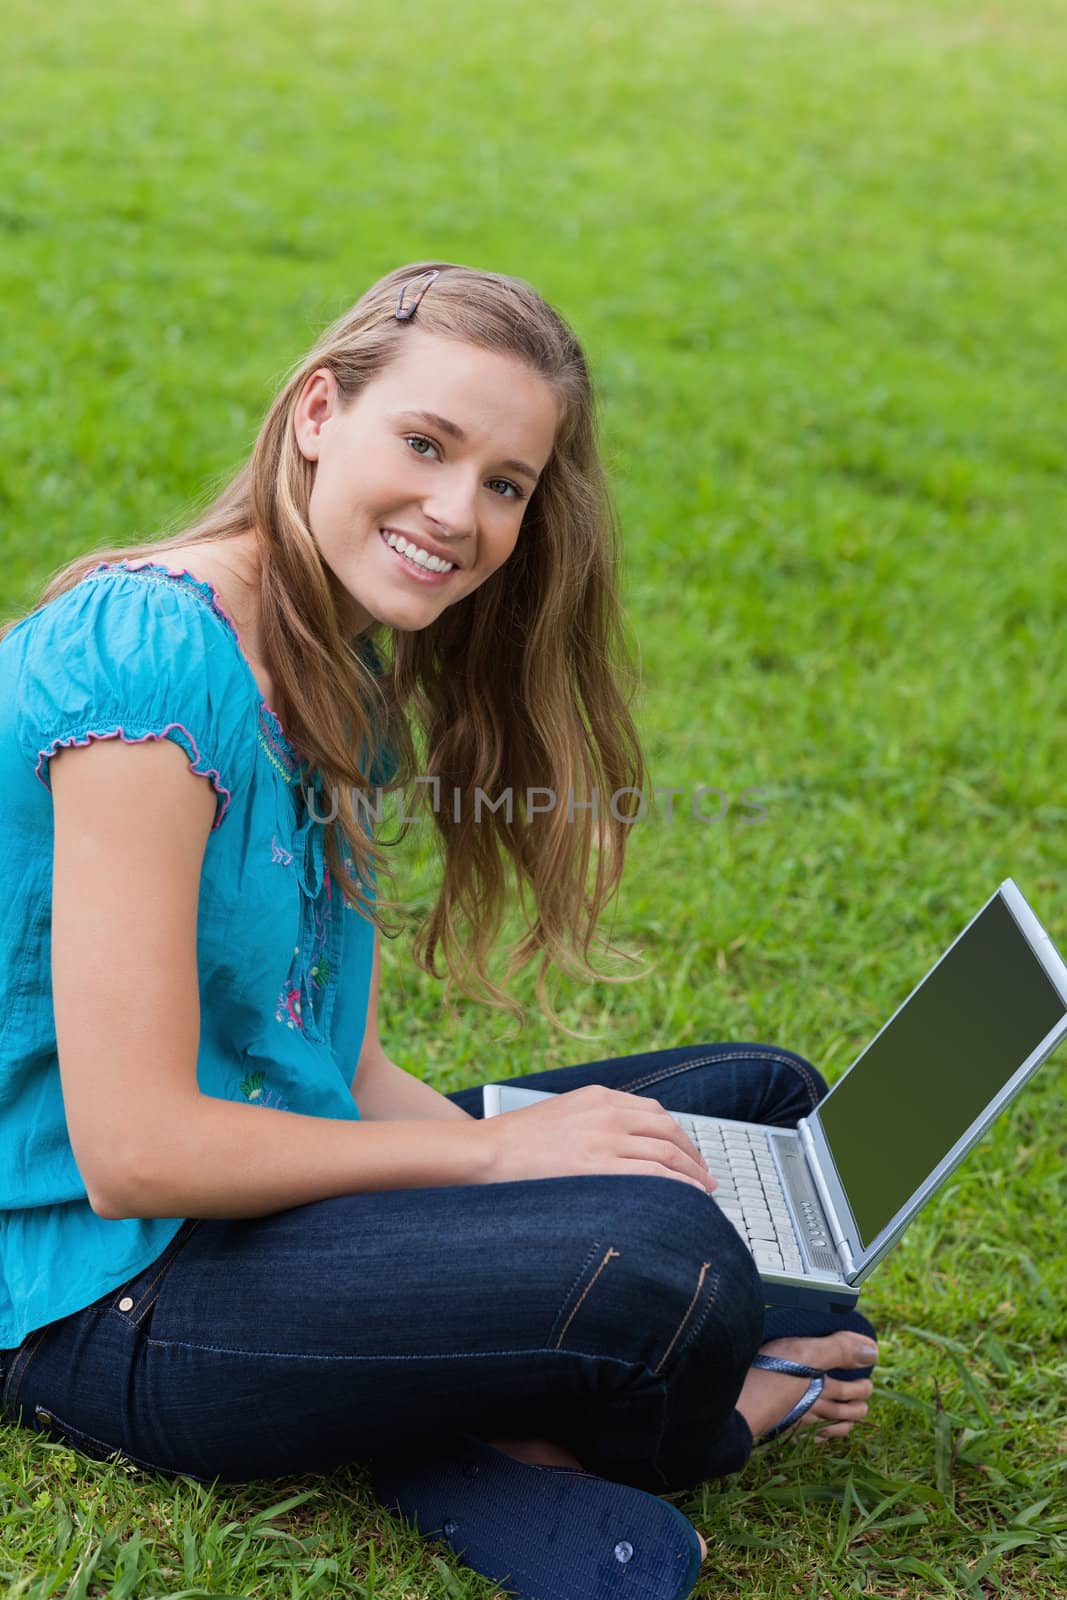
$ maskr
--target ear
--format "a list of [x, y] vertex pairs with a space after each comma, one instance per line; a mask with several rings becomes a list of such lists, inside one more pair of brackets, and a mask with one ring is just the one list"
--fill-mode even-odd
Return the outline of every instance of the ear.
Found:
[[338, 390], [335, 376], [329, 368], [318, 368], [305, 380], [293, 414], [293, 430], [299, 448], [306, 459], [316, 462], [319, 458], [321, 445], [320, 438], [322, 427], [338, 409]]

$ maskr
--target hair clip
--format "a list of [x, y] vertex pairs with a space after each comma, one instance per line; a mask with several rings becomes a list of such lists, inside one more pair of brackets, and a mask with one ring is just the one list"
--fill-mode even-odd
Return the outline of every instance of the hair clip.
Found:
[[[441, 274], [438, 270], [432, 270], [427, 273], [421, 274], [405, 283], [399, 292], [395, 314], [396, 320], [410, 320], [414, 315], [423, 297], [436, 278]], [[426, 280], [417, 292], [409, 305], [403, 306], [404, 297], [413, 284], [420, 282], [424, 277]]]

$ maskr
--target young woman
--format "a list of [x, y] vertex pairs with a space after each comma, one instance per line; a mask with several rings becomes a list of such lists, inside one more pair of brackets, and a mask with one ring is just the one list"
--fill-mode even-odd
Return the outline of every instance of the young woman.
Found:
[[382, 897], [375, 895], [383, 796], [422, 797], [444, 860], [440, 891], [413, 944], [419, 966], [473, 997], [515, 1007], [485, 973], [514, 876], [527, 930], [508, 971], [539, 957], [538, 995], [552, 963], [594, 978], [589, 942], [622, 870], [629, 814], [612, 796], [642, 788], [645, 769], [624, 691], [614, 514], [597, 452], [594, 398], [582, 350], [565, 322], [522, 280], [438, 262], [390, 272], [326, 332], [275, 398], [247, 463], [196, 524], [171, 539], [84, 556], [60, 571], [0, 643], [0, 892], [6, 912], [0, 939], [0, 1404], [4, 1417], [102, 1460], [115, 1451], [154, 1471], [234, 1482], [368, 1461], [376, 1493], [478, 1570], [531, 1600], [688, 1594], [706, 1546], [665, 1495], [739, 1469], [758, 1440], [801, 1418], [839, 1437], [866, 1413], [875, 1348], [869, 1323], [767, 1315], [753, 1260], [718, 1207], [702, 1157], [664, 1107], [793, 1126], [826, 1090], [813, 1066], [789, 1050], [757, 1044], [698, 1044], [498, 1080], [554, 1089], [554, 1099], [483, 1121], [480, 1084], [444, 1096], [388, 1059], [378, 1029]]

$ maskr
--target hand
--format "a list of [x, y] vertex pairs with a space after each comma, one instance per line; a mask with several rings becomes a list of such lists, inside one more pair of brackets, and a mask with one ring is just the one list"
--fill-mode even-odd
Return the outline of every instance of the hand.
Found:
[[482, 1130], [493, 1151], [487, 1182], [589, 1174], [643, 1174], [678, 1179], [709, 1193], [717, 1186], [697, 1148], [671, 1115], [654, 1100], [596, 1085], [589, 1085], [483, 1121]]

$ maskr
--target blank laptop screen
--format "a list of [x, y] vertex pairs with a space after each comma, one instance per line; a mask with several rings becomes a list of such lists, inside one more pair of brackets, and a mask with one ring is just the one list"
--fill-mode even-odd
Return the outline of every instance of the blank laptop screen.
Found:
[[1067, 1008], [998, 893], [817, 1109], [864, 1245], [869, 1244], [894, 1217], [1028, 1057], [1062, 1019]]

